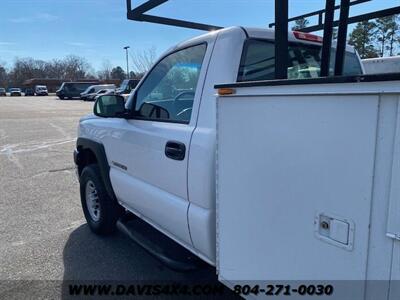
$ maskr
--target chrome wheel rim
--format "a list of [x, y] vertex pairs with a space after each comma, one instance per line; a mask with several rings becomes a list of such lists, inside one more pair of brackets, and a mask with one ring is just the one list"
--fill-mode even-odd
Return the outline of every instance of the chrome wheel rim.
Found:
[[93, 221], [99, 221], [101, 212], [100, 209], [100, 204], [98, 194], [96, 188], [94, 184], [90, 179], [86, 184], [85, 193], [86, 203], [87, 209]]

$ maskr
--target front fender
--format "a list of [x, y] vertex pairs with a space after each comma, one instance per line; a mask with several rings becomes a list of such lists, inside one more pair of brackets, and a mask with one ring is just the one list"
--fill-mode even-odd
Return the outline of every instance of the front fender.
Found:
[[86, 138], [77, 138], [76, 149], [74, 152], [74, 163], [78, 166], [78, 170], [82, 170], [84, 166], [88, 164], [89, 160], [88, 153], [93, 153], [100, 170], [100, 174], [104, 184], [106, 190], [109, 196], [113, 199], [115, 199], [115, 195], [111, 184], [110, 175], [110, 166], [109, 166], [104, 147], [101, 143], [96, 142]]

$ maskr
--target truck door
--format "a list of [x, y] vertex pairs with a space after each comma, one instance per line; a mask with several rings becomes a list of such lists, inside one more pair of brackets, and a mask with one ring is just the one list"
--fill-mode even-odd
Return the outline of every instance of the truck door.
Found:
[[134, 117], [130, 120], [121, 120], [120, 128], [108, 137], [107, 154], [111, 168], [110, 175], [113, 187], [117, 197], [124, 205], [166, 233], [171, 235], [183, 244], [191, 245], [187, 219], [187, 213], [189, 205], [187, 187], [188, 154], [192, 132], [195, 128], [198, 104], [201, 96], [202, 84], [197, 84], [204, 81], [206, 63], [203, 63], [207, 49], [206, 42], [178, 50], [166, 56], [152, 69], [141, 83], [129, 100], [127, 106], [132, 110]]

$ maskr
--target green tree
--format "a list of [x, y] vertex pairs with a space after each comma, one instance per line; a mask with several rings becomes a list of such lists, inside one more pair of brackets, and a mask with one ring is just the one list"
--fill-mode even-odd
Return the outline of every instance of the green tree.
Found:
[[396, 16], [390, 16], [376, 19], [376, 26], [377, 30], [375, 36], [379, 46], [380, 56], [383, 57], [388, 50], [391, 56], [393, 55], [394, 45], [395, 45], [396, 33], [398, 30], [398, 25], [396, 21]]
[[309, 25], [309, 21], [307, 19], [303, 18], [299, 19], [298, 18], [295, 22], [295, 24], [292, 28], [293, 31], [299, 30], [305, 28]]
[[358, 23], [350, 35], [349, 44], [354, 46], [358, 52], [361, 58], [371, 58], [378, 57], [378, 53], [373, 44], [373, 38], [376, 31], [376, 23], [369, 21], [364, 21]]
[[112, 68], [110, 75], [112, 80], [113, 79], [118, 79], [122, 81], [123, 80], [126, 78], [126, 75], [123, 69], [119, 66]]
[[387, 49], [389, 52], [389, 56], [391, 56], [395, 55], [394, 53], [397, 47], [400, 43], [400, 35], [399, 30], [400, 32], [399, 16], [397, 15], [395, 16], [393, 16], [393, 20], [390, 27], [388, 36], [389, 40], [388, 44]]

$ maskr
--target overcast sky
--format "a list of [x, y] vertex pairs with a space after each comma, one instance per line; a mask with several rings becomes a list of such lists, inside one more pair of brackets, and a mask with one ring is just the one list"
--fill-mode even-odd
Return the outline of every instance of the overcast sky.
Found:
[[[130, 45], [133, 52], [155, 46], [158, 55], [177, 42], [203, 33], [199, 31], [147, 23], [128, 21], [126, 17], [126, 0], [0, 0], [0, 62], [5, 62], [9, 68], [12, 64], [15, 57], [32, 57], [45, 60], [56, 58], [61, 58], [69, 54], [74, 54], [86, 57], [95, 69], [100, 69], [104, 60], [109, 60], [111, 64], [125, 66], [125, 59], [123, 46]], [[274, 0], [171, 0], [150, 13], [171, 17], [224, 26], [240, 25], [258, 27], [266, 27], [274, 18]], [[294, 16], [323, 8], [325, 0], [290, 0], [290, 16]], [[369, 12], [400, 5], [400, 0], [374, 0], [351, 9], [351, 15]], [[145, 1], [132, 0], [134, 6]]]

